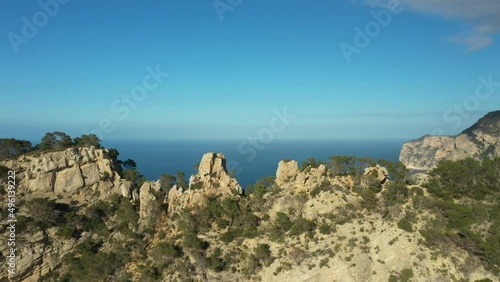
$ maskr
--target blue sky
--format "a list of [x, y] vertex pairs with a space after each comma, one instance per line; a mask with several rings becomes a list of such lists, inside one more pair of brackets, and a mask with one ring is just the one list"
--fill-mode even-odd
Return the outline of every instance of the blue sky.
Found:
[[[392, 13], [384, 0], [373, 2], [347, 0], [313, 1], [282, 0], [270, 1], [227, 0], [98, 1], [66, 0], [19, 1], [5, 0], [0, 5], [0, 92], [3, 99], [0, 114], [0, 136], [34, 140], [49, 131], [61, 130], [75, 136], [90, 132], [99, 133], [102, 139], [242, 139], [257, 135], [268, 127], [276, 111], [285, 111], [295, 116], [284, 129], [273, 133], [276, 139], [415, 138], [428, 133], [454, 134], [466, 128], [487, 112], [500, 109], [500, 46], [497, 41], [500, 28], [500, 1], [486, 0], [480, 5], [468, 0], [423, 0], [418, 3], [402, 0], [399, 13]], [[374, 19], [373, 13], [390, 13], [391, 19], [372, 35], [367, 46], [356, 45], [356, 27], [363, 31]], [[121, 97], [143, 87], [144, 78], [154, 87], [132, 105], [123, 102]], [[169, 74], [158, 82], [149, 77], [148, 67]], [[494, 81], [493, 86], [483, 88], [479, 99], [475, 91], [481, 83], [479, 77]], [[343, 42], [358, 50], [347, 60], [340, 46]], [[37, 28], [36, 33], [26, 27], [27, 22]], [[50, 15], [45, 12], [43, 3], [48, 3]]]

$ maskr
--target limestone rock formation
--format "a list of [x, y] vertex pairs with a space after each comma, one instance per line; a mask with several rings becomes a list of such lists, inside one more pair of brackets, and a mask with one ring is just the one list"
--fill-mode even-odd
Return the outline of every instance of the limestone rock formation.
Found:
[[227, 173], [225, 156], [220, 153], [208, 153], [203, 155], [202, 159], [199, 165], [198, 173], [191, 176], [189, 180], [189, 188], [192, 189], [196, 186], [202, 187], [206, 193], [223, 194], [234, 194], [232, 193], [242, 194], [242, 188], [238, 183], [236, 179], [232, 177]]
[[289, 161], [279, 161], [275, 183], [280, 187], [287, 189], [291, 189], [299, 191], [309, 192], [326, 181], [327, 182], [333, 185], [338, 185], [352, 187], [353, 183], [353, 179], [350, 177], [334, 177], [328, 173], [328, 168], [322, 164], [316, 168], [310, 167], [302, 171], [299, 170], [297, 161], [293, 160]]
[[402, 148], [399, 159], [408, 169], [423, 171], [428, 171], [433, 169], [442, 160], [458, 160], [470, 157], [477, 159], [491, 158], [500, 156], [500, 111], [495, 111], [487, 114], [472, 126], [456, 136], [425, 136], [415, 140], [405, 143]]
[[285, 161], [283, 160], [279, 162], [278, 167], [276, 174], [276, 179], [275, 181], [278, 186], [280, 186], [295, 179], [299, 173], [300, 172], [297, 161], [293, 160]]
[[243, 192], [242, 188], [238, 183], [236, 179], [232, 177], [227, 173], [225, 156], [223, 154], [210, 152], [203, 155], [196, 174], [192, 175], [189, 180], [189, 188], [185, 189], [175, 186], [170, 189], [168, 196], [168, 212], [171, 213], [177, 210], [202, 204], [207, 195], [241, 195]]
[[[135, 187], [128, 181], [121, 179], [119, 174], [120, 168], [115, 157], [110, 156], [109, 150], [92, 147], [77, 147], [61, 151], [22, 155], [15, 159], [1, 161], [0, 165], [16, 171], [16, 181], [17, 195], [19, 199], [28, 200], [39, 197], [56, 199], [60, 202], [70, 202], [74, 201], [86, 205], [90, 205], [100, 200], [108, 200], [114, 193], [136, 200], [138, 196]], [[49, 273], [59, 266], [64, 255], [72, 250], [77, 243], [77, 239], [63, 239], [56, 235], [57, 228], [50, 228], [46, 231], [31, 234], [27, 232], [18, 234], [18, 240], [22, 242], [22, 247], [18, 248], [17, 273], [13, 281], [39, 281], [40, 277]], [[6, 249], [0, 249], [2, 254], [8, 253]], [[1, 179], [0, 184], [4, 184], [5, 179]]]
[[[21, 248], [17, 248], [18, 251], [16, 265], [16, 269], [17, 275], [10, 281], [19, 281], [32, 282], [41, 281], [40, 278], [45, 275], [53, 271], [60, 266], [62, 257], [73, 249], [78, 241], [74, 239], [62, 239], [56, 235], [56, 228], [51, 228], [44, 232], [40, 231], [30, 236], [24, 236], [23, 244]], [[8, 248], [7, 244], [2, 244], [1, 253], [8, 253], [7, 248]], [[52, 242], [49, 244], [46, 242]]]
[[370, 175], [376, 178], [381, 184], [385, 184], [389, 179], [389, 174], [388, 170], [384, 167], [381, 167], [381, 166], [377, 164], [376, 166], [366, 168], [363, 174], [364, 176], [368, 176]]
[[141, 227], [148, 226], [156, 216], [159, 212], [164, 199], [159, 199], [160, 192], [161, 188], [161, 181], [152, 182], [154, 181], [147, 181], [140, 187], [139, 200], [139, 224]]
[[4, 166], [16, 171], [16, 177], [18, 193], [35, 196], [53, 197], [57, 196], [86, 202], [93, 201], [97, 199], [107, 199], [112, 194], [116, 193], [126, 197], [133, 197], [133, 188], [131, 184], [120, 178], [119, 173], [120, 168], [115, 158], [109, 156], [109, 150], [92, 147], [81, 147], [79, 148], [70, 148], [62, 151], [23, 155], [15, 159], [0, 162], [0, 165]]
[[206, 198], [207, 194], [202, 190], [194, 190], [184, 189], [181, 187], [177, 187], [175, 184], [170, 190], [167, 198], [168, 200], [168, 213], [171, 214], [184, 208], [188, 208], [189, 209], [195, 206], [198, 206], [203, 204]]

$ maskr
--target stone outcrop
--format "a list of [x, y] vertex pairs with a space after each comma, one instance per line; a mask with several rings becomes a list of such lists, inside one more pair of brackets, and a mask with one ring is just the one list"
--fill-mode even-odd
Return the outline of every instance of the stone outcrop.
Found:
[[115, 158], [109, 156], [109, 150], [92, 147], [83, 147], [79, 148], [70, 148], [62, 151], [23, 155], [15, 159], [0, 162], [0, 164], [16, 171], [16, 177], [18, 193], [35, 196], [54, 197], [56, 196], [86, 202], [93, 201], [97, 199], [107, 199], [112, 194], [116, 193], [128, 197], [133, 197], [134, 192], [131, 184], [120, 178], [119, 173], [120, 168]]
[[328, 168], [322, 164], [317, 167], [318, 168], [310, 167], [302, 171], [299, 170], [298, 166], [298, 162], [294, 160], [288, 161], [280, 161], [277, 168], [275, 183], [280, 187], [287, 189], [291, 189], [299, 191], [309, 192], [326, 181], [332, 185], [337, 185], [351, 187], [355, 183], [351, 177], [335, 176], [335, 177], [328, 173]]
[[234, 194], [232, 193], [242, 194], [242, 188], [238, 183], [236, 179], [232, 177], [227, 173], [225, 155], [218, 153], [208, 153], [204, 154], [198, 168], [198, 172], [190, 177], [189, 182], [189, 188], [192, 189], [197, 186], [199, 187], [203, 187], [205, 193], [222, 194]]
[[[17, 248], [16, 275], [11, 281], [19, 281], [32, 282], [41, 281], [40, 278], [44, 275], [48, 274], [56, 269], [60, 266], [62, 257], [73, 250], [73, 249], [77, 243], [77, 239], [61, 239], [61, 237], [56, 235], [57, 228], [50, 228], [45, 232], [39, 231], [29, 236], [23, 236], [22, 247]], [[2, 248], [1, 251], [3, 254], [8, 253], [7, 244], [2, 244]], [[50, 241], [50, 245], [46, 243]], [[2, 270], [6, 273], [5, 269]]]
[[433, 169], [442, 160], [450, 160], [454, 161], [470, 157], [477, 159], [491, 158], [500, 156], [500, 111], [495, 111], [487, 114], [471, 127], [465, 130], [461, 134], [454, 136], [427, 136], [405, 143], [402, 148], [399, 159], [408, 169], [423, 171], [428, 171]]
[[210, 152], [203, 155], [196, 174], [192, 175], [189, 180], [189, 187], [186, 189], [175, 186], [170, 189], [168, 196], [168, 212], [172, 213], [183, 208], [189, 208], [198, 205], [203, 204], [204, 199], [208, 196], [212, 196], [221, 195], [225, 196], [234, 195], [241, 195], [243, 191], [237, 180], [229, 175], [226, 168], [226, 160], [223, 154]]
[[198, 206], [203, 205], [204, 202], [208, 194], [205, 194], [203, 190], [194, 190], [184, 189], [181, 187], [177, 187], [175, 184], [170, 190], [167, 198], [168, 202], [168, 215], [181, 210], [185, 207], [189, 209]]
[[[45, 197], [55, 199], [59, 202], [68, 202], [75, 201], [82, 204], [89, 205], [99, 200], [108, 200], [114, 193], [137, 200], [138, 194], [131, 182], [121, 179], [119, 173], [120, 167], [115, 157], [110, 156], [109, 150], [92, 147], [78, 147], [55, 152], [35, 153], [23, 155], [15, 159], [1, 161], [0, 165], [16, 171], [16, 182], [18, 199], [28, 200], [38, 197]], [[10, 281], [39, 281], [40, 277], [49, 273], [58, 268], [64, 255], [72, 250], [79, 240], [73, 239], [63, 239], [56, 234], [57, 228], [50, 228], [45, 231], [32, 234], [27, 232], [16, 235], [18, 241], [23, 243], [18, 249], [17, 268], [17, 275]], [[2, 255], [7, 254], [7, 244], [3, 244], [0, 248]], [[24, 210], [19, 210], [21, 215]]]
[[152, 182], [154, 181], [147, 181], [140, 187], [139, 200], [139, 226], [144, 227], [149, 226], [160, 211], [161, 205], [165, 199], [160, 199], [158, 198], [161, 193], [159, 193], [161, 190], [161, 181]]
[[384, 167], [381, 167], [381, 166], [377, 164], [376, 166], [366, 168], [363, 174], [365, 176], [371, 176], [375, 177], [376, 180], [380, 181], [381, 184], [385, 184], [389, 179], [389, 174], [388, 170]]
[[276, 178], [275, 183], [279, 186], [284, 185], [284, 184], [294, 180], [300, 172], [297, 161], [293, 160], [285, 161], [283, 160], [279, 162], [278, 167], [276, 174]]

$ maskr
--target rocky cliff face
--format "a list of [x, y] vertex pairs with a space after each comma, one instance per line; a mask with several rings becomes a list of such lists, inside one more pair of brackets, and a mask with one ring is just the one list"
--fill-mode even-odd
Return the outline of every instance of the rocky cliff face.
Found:
[[147, 181], [140, 187], [139, 200], [139, 224], [141, 228], [148, 227], [153, 223], [161, 209], [161, 204], [167, 200], [165, 199], [160, 199], [161, 195], [161, 181]]
[[218, 153], [206, 153], [202, 158], [198, 168], [198, 172], [190, 177], [189, 182], [189, 189], [185, 189], [175, 186], [170, 189], [168, 196], [168, 212], [172, 213], [183, 208], [189, 208], [193, 206], [202, 204], [204, 200], [207, 196], [241, 194], [243, 193], [242, 187], [239, 184], [236, 179], [232, 177], [227, 173], [225, 155]]
[[405, 143], [402, 148], [399, 159], [407, 168], [415, 170], [428, 171], [433, 169], [442, 160], [457, 160], [469, 157], [477, 159], [491, 158], [500, 156], [500, 111], [496, 111], [487, 114], [472, 126], [456, 136], [427, 136]]
[[8, 168], [16, 171], [17, 193], [29, 196], [59, 197], [88, 203], [97, 199], [108, 199], [110, 195], [116, 193], [128, 197], [132, 197], [133, 192], [131, 183], [120, 178], [119, 173], [120, 168], [115, 159], [109, 156], [109, 151], [104, 149], [81, 147], [83, 148], [72, 148], [61, 151], [44, 153], [36, 155], [23, 155], [16, 159], [4, 161], [0, 162], [0, 164]]
[[[51, 228], [44, 232], [40, 231], [30, 236], [23, 235], [22, 247], [17, 249], [19, 251], [18, 255], [16, 268], [17, 274], [15, 277], [11, 277], [11, 281], [22, 281], [31, 282], [40, 281], [41, 277], [57, 269], [61, 264], [61, 260], [63, 256], [72, 251], [77, 243], [77, 241], [73, 239], [62, 239], [56, 235], [56, 228]], [[1, 252], [6, 254], [7, 250], [2, 248]], [[6, 272], [3, 268], [2, 270], [6, 275]], [[1, 280], [5, 282], [10, 280]]]
[[[115, 157], [110, 157], [110, 151], [104, 149], [81, 147], [83, 148], [71, 148], [63, 151], [24, 155], [14, 159], [0, 162], [0, 165], [16, 171], [16, 187], [17, 203], [21, 200], [28, 201], [34, 198], [50, 198], [55, 199], [59, 202], [74, 203], [89, 205], [100, 200], [109, 200], [112, 194], [118, 194], [128, 198], [138, 198], [137, 192], [129, 181], [121, 179], [119, 174], [120, 168]], [[57, 228], [51, 228], [32, 234], [26, 231], [17, 235], [17, 239], [21, 246], [17, 250], [17, 263], [16, 267], [17, 275], [10, 281], [39, 281], [40, 277], [49, 273], [60, 266], [62, 257], [67, 253], [72, 251], [77, 243], [77, 239], [63, 239], [56, 235]], [[7, 244], [2, 244], [0, 250], [3, 255], [8, 253]], [[19, 209], [16, 216], [26, 216], [24, 209]], [[5, 179], [0, 179], [0, 185], [4, 185]], [[1, 273], [8, 273], [3, 268]]]
[[[332, 174], [326, 166], [322, 164], [316, 168], [310, 167], [302, 171], [299, 171], [298, 162], [294, 160], [288, 161], [280, 161], [277, 168], [275, 184], [282, 188], [305, 192], [310, 192], [315, 188], [326, 183], [329, 185], [336, 186], [346, 187], [350, 189], [355, 185], [355, 179], [350, 176], [339, 176]], [[375, 179], [384, 185], [388, 179], [388, 172], [386, 168], [377, 165], [373, 167], [366, 168], [360, 180], [362, 187], [368, 180], [368, 176], [372, 175], [376, 175]], [[377, 171], [376, 172], [372, 174], [373, 171]]]

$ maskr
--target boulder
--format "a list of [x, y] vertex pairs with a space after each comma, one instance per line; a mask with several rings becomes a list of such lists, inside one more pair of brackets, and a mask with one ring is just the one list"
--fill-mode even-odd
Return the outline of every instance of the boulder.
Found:
[[73, 193], [78, 189], [84, 187], [84, 183], [81, 172], [79, 167], [74, 167], [62, 170], [56, 173], [56, 178], [54, 186], [54, 192], [57, 194], [63, 194], [67, 192]]

